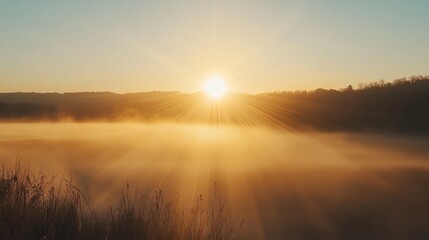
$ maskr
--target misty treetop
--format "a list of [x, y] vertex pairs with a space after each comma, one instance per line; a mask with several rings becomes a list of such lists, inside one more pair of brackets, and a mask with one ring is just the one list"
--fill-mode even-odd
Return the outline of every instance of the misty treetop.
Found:
[[0, 121], [7, 122], [73, 121], [78, 122], [101, 121], [115, 122], [124, 121], [150, 122], [167, 121], [186, 123], [261, 125], [291, 129], [307, 129], [327, 131], [385, 131], [399, 133], [429, 133], [429, 76], [412, 76], [414, 77], [397, 79], [392, 82], [381, 81], [373, 83], [361, 84], [355, 89], [351, 86], [338, 90], [317, 89], [312, 91], [274, 92], [254, 95], [248, 94], [232, 94], [220, 102], [208, 102], [204, 100], [205, 96], [201, 93], [188, 94], [177, 92], [152, 92], [119, 94], [107, 92], [57, 93], [0, 93]]

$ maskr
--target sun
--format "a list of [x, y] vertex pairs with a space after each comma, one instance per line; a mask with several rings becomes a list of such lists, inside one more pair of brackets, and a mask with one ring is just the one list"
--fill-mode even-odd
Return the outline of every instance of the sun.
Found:
[[211, 77], [207, 79], [204, 85], [204, 90], [206, 93], [211, 99], [218, 100], [222, 98], [226, 92], [227, 88], [226, 90], [225, 80], [221, 77], [217, 76], [211, 76]]

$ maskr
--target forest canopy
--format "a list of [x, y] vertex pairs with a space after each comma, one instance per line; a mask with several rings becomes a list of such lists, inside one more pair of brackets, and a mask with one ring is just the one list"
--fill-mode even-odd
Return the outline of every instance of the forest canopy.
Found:
[[108, 92], [50, 93], [0, 93], [0, 122], [48, 122], [65, 121], [82, 122], [105, 121], [109, 122], [130, 121], [144, 122], [167, 121], [188, 123], [217, 124], [263, 125], [293, 129], [310, 129], [328, 131], [387, 131], [417, 133], [424, 133], [429, 132], [429, 76], [414, 76], [409, 78], [403, 78], [388, 82], [381, 80], [377, 82], [360, 84], [355, 89], [350, 85], [342, 89], [318, 89], [310, 91], [274, 92], [253, 95], [249, 94], [237, 94], [231, 93], [224, 101], [216, 102], [208, 102], [203, 93], [188, 94], [177, 92], [152, 92], [119, 94]]

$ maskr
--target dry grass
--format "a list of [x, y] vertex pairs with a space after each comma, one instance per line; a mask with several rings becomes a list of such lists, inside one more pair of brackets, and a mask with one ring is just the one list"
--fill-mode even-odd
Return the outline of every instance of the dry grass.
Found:
[[225, 198], [220, 196], [216, 185], [208, 207], [203, 207], [201, 195], [192, 209], [185, 209], [179, 205], [179, 198], [171, 199], [166, 199], [161, 189], [152, 194], [144, 194], [140, 192], [131, 193], [128, 183], [121, 195], [117, 205], [108, 209], [96, 211], [90, 208], [88, 203], [81, 191], [75, 187], [70, 179], [63, 178], [58, 183], [53, 177], [48, 179], [41, 171], [35, 172], [31, 171], [29, 167], [17, 161], [13, 166], [3, 164], [0, 174], [0, 239], [152, 239], [156, 240], [173, 239], [191, 240], [195, 239], [218, 240], [231, 240], [237, 238], [237, 221], [230, 215]]

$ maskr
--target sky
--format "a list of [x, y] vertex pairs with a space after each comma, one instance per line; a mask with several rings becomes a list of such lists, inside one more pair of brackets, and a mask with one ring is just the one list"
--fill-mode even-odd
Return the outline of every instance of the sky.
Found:
[[429, 1], [423, 0], [400, 1], [396, 0], [362, 1], [319, 0], [307, 1], [269, 0], [260, 1], [252, 0], [208, 0], [100, 1], [20, 1], [0, 0], [0, 92], [65, 92], [88, 91], [134, 92], [151, 91], [175, 91], [192, 92], [202, 90], [205, 80], [215, 75], [224, 78], [230, 91], [255, 93], [271, 91], [325, 88], [343, 88], [350, 84], [354, 86], [361, 82], [370, 82], [382, 79], [387, 81], [406, 76], [429, 74], [429, 19], [427, 15]]

